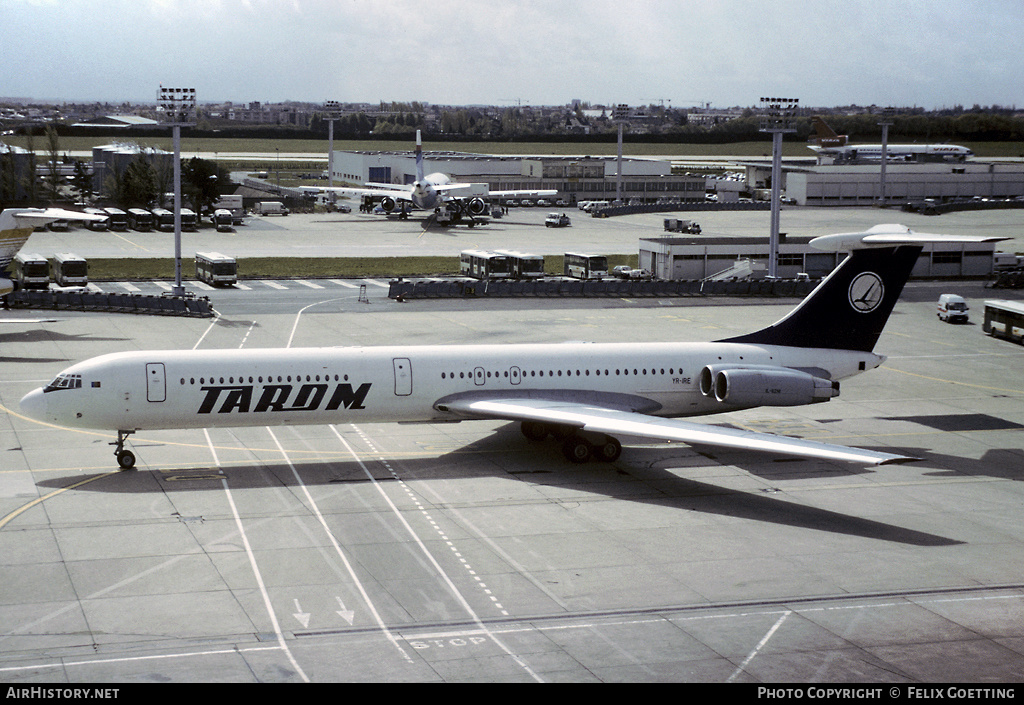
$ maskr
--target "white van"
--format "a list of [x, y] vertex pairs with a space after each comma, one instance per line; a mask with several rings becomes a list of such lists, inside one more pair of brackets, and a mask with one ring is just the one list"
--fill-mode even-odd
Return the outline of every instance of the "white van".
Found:
[[964, 298], [958, 295], [952, 294], [942, 294], [939, 298], [937, 306], [937, 314], [940, 320], [948, 322], [967, 322], [969, 317], [967, 312], [968, 308], [967, 304]]

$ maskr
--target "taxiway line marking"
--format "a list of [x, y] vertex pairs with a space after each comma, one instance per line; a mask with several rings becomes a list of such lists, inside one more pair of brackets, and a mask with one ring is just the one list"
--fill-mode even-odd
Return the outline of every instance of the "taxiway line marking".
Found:
[[752, 651], [727, 680], [727, 682], [732, 682], [738, 675], [744, 671], [746, 667], [757, 655], [760, 651], [768, 642], [792, 612], [791, 610], [786, 610], [765, 635]]
[[[290, 459], [271, 429], [266, 427], [303, 492], [313, 513], [345, 567], [382, 633], [395, 647], [407, 662], [412, 662], [412, 658], [399, 643], [380, 615], [354, 570], [346, 555], [342, 550], [326, 521]], [[365, 472], [366, 468], [358, 457], [356, 459]]]
[[[246, 532], [226, 478], [221, 477], [221, 482], [238, 531], [269, 617], [280, 648], [282, 649], [295, 670], [304, 682], [310, 682], [308, 677], [298, 663], [288, 647], [275, 612]], [[207, 429], [203, 429], [215, 462], [220, 466]]]
[[[537, 682], [543, 682], [542, 678], [535, 672], [485, 625], [451, 579], [413, 529], [369, 470], [334, 425], [329, 425], [342, 444], [349, 450], [368, 478], [395, 516], [432, 566], [478, 629], [482, 629], [489, 639]], [[370, 441], [356, 425], [352, 424], [352, 428], [369, 443]], [[400, 479], [393, 471], [396, 479]]]
[[932, 381], [940, 382], [969, 387], [972, 388], [1018, 395], [1024, 395], [1024, 390], [1016, 389], [1010, 389], [980, 385], [962, 381], [939, 378], [911, 372], [894, 368], [889, 366], [885, 366], [879, 369], [885, 369], [902, 374]]
[[103, 478], [118, 474], [119, 471], [111, 471], [70, 485], [53, 491], [36, 499], [31, 501], [0, 519], [0, 531], [11, 521], [29, 509], [40, 504], [45, 501], [64, 492]]
[[11, 672], [49, 668], [63, 668], [73, 666], [83, 666], [99, 664], [121, 663], [164, 659], [196, 657], [254, 652], [279, 650], [280, 646], [259, 646], [261, 647], [226, 649], [142, 656], [101, 659], [102, 658], [73, 661], [64, 661], [40, 664], [36, 663], [20, 666], [0, 667], [0, 672]]
[[[498, 636], [484, 624], [456, 585], [444, 570], [416, 532], [409, 524], [365, 464], [342, 436], [335, 425], [331, 423], [330, 428], [366, 474], [371, 483], [390, 508], [398, 521], [410, 535], [430, 563], [478, 629], [482, 629], [488, 638], [532, 678], [539, 682], [544, 682], [544, 679], [508, 648]], [[371, 440], [353, 423], [352, 428], [363, 439], [373, 447]], [[395, 479], [402, 482], [395, 471], [388, 467]]]

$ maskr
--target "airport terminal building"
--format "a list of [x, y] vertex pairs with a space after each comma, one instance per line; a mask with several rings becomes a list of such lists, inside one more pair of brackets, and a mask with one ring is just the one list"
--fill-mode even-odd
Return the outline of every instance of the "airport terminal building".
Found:
[[[424, 173], [445, 173], [454, 181], [487, 184], [490, 191], [515, 190], [557, 190], [560, 197], [571, 203], [586, 200], [615, 200], [617, 191], [618, 162], [616, 157], [573, 156], [509, 156], [472, 154], [453, 152], [424, 152]], [[621, 199], [638, 199], [644, 202], [656, 202], [660, 200], [704, 200], [706, 180], [703, 176], [673, 175], [669, 161], [622, 157]], [[369, 182], [408, 185], [414, 181], [416, 172], [414, 155], [406, 151], [335, 151], [333, 155], [334, 180], [359, 185]]]

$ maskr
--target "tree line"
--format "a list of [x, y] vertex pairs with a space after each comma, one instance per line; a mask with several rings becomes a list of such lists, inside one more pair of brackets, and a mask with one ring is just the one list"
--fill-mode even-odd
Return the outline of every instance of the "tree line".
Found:
[[[42, 154], [37, 154], [34, 135], [29, 131], [26, 144], [27, 154], [17, 154], [9, 150], [0, 155], [0, 208], [16, 206], [39, 206], [63, 202], [90, 203], [97, 199], [120, 208], [141, 207], [145, 208], [169, 206], [167, 195], [173, 191], [173, 157], [160, 158], [140, 152], [122, 169], [111, 167], [97, 193], [92, 175], [88, 173], [86, 163], [61, 153], [58, 126], [48, 124], [43, 130], [44, 146]], [[212, 161], [194, 157], [182, 162], [181, 181], [183, 199], [198, 213], [204, 212], [231, 186], [230, 173]], [[37, 167], [45, 164], [42, 176], [37, 176]], [[65, 167], [71, 164], [70, 175]]]

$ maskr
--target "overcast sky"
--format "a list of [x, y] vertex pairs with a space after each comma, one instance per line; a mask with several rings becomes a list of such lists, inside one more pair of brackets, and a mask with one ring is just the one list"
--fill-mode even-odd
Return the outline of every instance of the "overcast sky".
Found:
[[0, 96], [77, 101], [154, 101], [159, 85], [195, 87], [200, 101], [422, 101], [436, 104], [561, 105], [577, 98], [594, 103], [664, 103], [683, 108], [706, 102], [718, 107], [756, 105], [761, 96], [796, 97], [805, 106], [860, 104], [936, 107], [959, 105], [1024, 105], [1024, 1], [1015, 0], [529, 0], [0, 0]]

